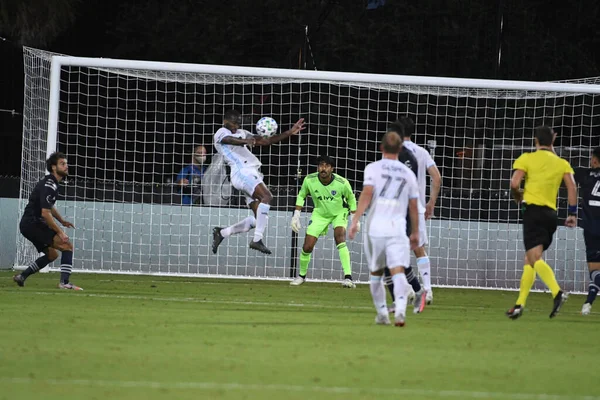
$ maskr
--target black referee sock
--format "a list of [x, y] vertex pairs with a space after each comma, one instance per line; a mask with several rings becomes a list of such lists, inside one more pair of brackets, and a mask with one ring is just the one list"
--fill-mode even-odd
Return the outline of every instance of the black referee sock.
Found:
[[588, 289], [588, 295], [586, 301], [586, 303], [592, 304], [594, 301], [600, 289], [600, 270], [595, 270], [590, 272], [590, 283]]
[[29, 276], [36, 273], [41, 269], [45, 267], [51, 262], [47, 255], [44, 254], [44, 255], [40, 257], [30, 264], [27, 269], [20, 274], [25, 280], [28, 276]]
[[412, 288], [416, 294], [417, 293], [422, 290], [421, 289], [421, 285], [419, 281], [417, 276], [414, 273], [412, 267], [409, 266], [405, 268], [405, 274], [408, 282], [412, 287]]
[[69, 283], [69, 279], [72, 271], [73, 255], [73, 251], [63, 251], [61, 257], [61, 275], [60, 279], [61, 283], [65, 284]]
[[394, 292], [394, 286], [393, 281], [391, 275], [391, 273], [388, 268], [384, 268], [384, 282], [387, 288], [390, 293], [392, 300], [393, 301], [395, 301]]

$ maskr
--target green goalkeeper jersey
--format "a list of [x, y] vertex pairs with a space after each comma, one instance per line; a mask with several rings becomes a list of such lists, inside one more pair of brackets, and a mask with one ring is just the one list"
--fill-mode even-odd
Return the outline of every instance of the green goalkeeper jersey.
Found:
[[348, 207], [351, 212], [355, 212], [357, 205], [356, 199], [348, 180], [336, 174], [332, 174], [333, 179], [328, 185], [323, 185], [319, 179], [318, 173], [313, 173], [308, 175], [304, 178], [303, 183], [296, 200], [296, 206], [303, 207], [307, 196], [310, 195], [314, 204], [314, 209], [313, 211], [324, 217], [332, 218], [345, 211]]

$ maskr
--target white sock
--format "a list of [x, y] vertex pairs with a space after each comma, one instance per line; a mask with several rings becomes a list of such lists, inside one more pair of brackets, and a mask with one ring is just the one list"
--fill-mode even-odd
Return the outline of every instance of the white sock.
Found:
[[394, 286], [395, 308], [395, 316], [397, 317], [401, 314], [406, 315], [408, 293], [410, 286], [408, 282], [404, 273], [403, 272], [392, 275], [392, 279]]
[[417, 266], [421, 277], [423, 282], [423, 285], [426, 291], [431, 291], [431, 269], [429, 257], [427, 255], [423, 257], [417, 258]]
[[382, 276], [378, 276], [370, 275], [370, 289], [374, 305], [378, 314], [387, 314], [386, 294], [385, 289], [382, 278]]
[[243, 220], [236, 223], [235, 224], [221, 230], [221, 235], [225, 238], [230, 236], [236, 234], [247, 232], [256, 226], [256, 220], [254, 216], [249, 216]]
[[257, 208], [256, 227], [254, 234], [253, 242], [256, 242], [263, 239], [265, 229], [267, 225], [268, 219], [268, 215], [270, 208], [269, 204], [260, 203]]

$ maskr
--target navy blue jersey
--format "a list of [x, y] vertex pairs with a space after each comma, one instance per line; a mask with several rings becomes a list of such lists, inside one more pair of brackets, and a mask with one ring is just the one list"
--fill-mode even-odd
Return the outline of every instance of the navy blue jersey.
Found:
[[418, 162], [412, 151], [408, 149], [403, 147], [400, 152], [398, 157], [399, 161], [406, 165], [408, 168], [412, 170], [416, 178], [418, 175]]
[[30, 194], [28, 203], [25, 208], [22, 220], [30, 222], [44, 221], [41, 215], [42, 213], [42, 209], [51, 209], [54, 205], [59, 192], [59, 183], [53, 174], [47, 175], [38, 182]]
[[580, 214], [580, 226], [587, 232], [596, 235], [600, 235], [600, 168], [575, 168], [575, 179], [580, 188], [580, 196], [582, 199], [582, 208]]

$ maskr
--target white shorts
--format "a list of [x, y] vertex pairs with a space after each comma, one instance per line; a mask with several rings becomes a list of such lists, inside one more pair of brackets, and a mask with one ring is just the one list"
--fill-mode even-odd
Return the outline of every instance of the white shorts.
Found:
[[419, 213], [419, 247], [422, 247], [428, 244], [427, 227], [424, 213]]
[[371, 237], [367, 234], [364, 235], [365, 241], [365, 252], [370, 272], [380, 271], [386, 267], [390, 268], [401, 267], [408, 267], [410, 260], [410, 243], [408, 237], [404, 236], [390, 237]]
[[231, 176], [231, 182], [234, 187], [244, 193], [246, 197], [246, 202], [248, 205], [255, 200], [253, 196], [255, 189], [259, 184], [263, 182], [263, 176], [257, 168], [243, 168], [236, 171], [232, 171]]

